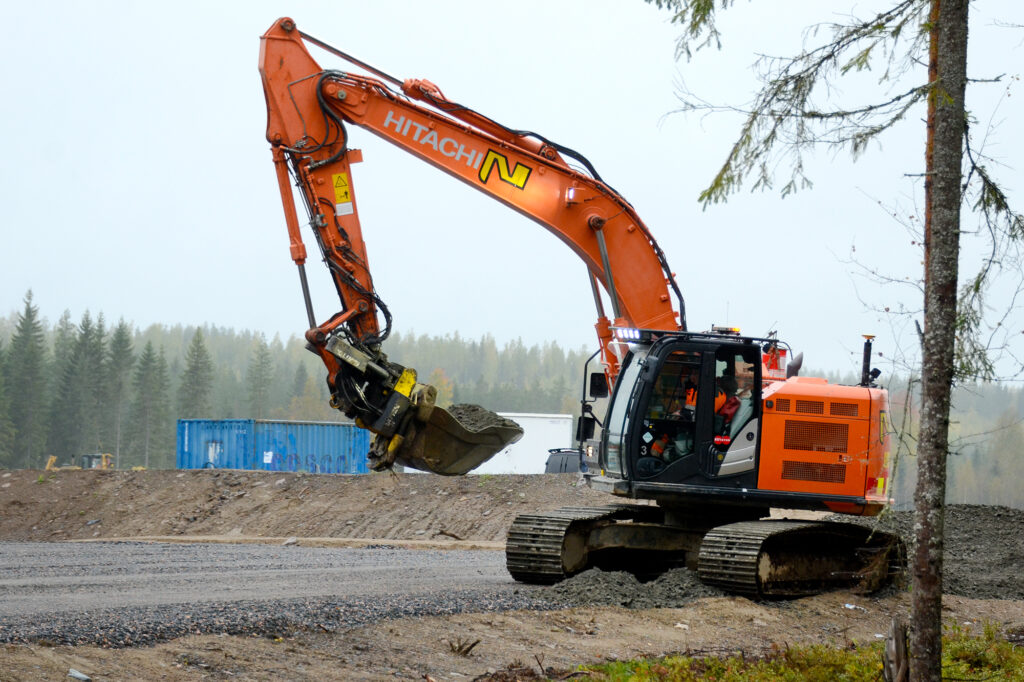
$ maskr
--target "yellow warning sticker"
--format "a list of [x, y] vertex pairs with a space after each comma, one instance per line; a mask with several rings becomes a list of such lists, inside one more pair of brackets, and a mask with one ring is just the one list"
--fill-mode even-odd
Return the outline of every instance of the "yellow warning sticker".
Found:
[[395, 385], [395, 390], [404, 396], [409, 397], [412, 390], [415, 385], [417, 376], [415, 370], [410, 368], [406, 368]]
[[348, 177], [346, 173], [338, 173], [332, 175], [332, 179], [335, 193], [335, 203], [346, 203], [352, 201]]

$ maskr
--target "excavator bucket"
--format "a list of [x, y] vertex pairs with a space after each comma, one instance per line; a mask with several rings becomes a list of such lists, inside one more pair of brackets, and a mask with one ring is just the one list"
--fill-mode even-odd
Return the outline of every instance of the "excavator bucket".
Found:
[[[389, 469], [397, 464], [441, 475], [464, 475], [523, 436], [522, 428], [516, 423], [478, 405], [461, 404], [452, 406], [450, 411], [436, 405], [437, 389], [433, 386], [416, 382], [416, 370], [390, 362], [379, 349], [360, 348], [335, 335], [328, 340], [320, 339], [323, 357], [337, 367], [330, 383], [335, 387], [331, 404], [356, 419], [356, 424], [375, 433], [367, 456], [370, 468], [377, 471]], [[367, 395], [379, 398], [376, 405], [367, 404]], [[352, 393], [361, 399], [354, 403], [347, 397]]]
[[425, 414], [414, 420], [401, 445], [395, 454], [394, 463], [420, 470], [442, 475], [464, 475], [522, 437], [524, 431], [516, 422], [502, 417], [479, 406], [463, 404], [452, 406], [450, 411], [433, 405]]

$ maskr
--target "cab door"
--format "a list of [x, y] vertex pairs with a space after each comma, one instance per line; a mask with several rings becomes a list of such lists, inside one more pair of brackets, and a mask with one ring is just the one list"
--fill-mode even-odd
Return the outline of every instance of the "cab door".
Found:
[[707, 468], [707, 463], [701, 453], [712, 438], [709, 406], [702, 387], [712, 380], [713, 356], [705, 345], [691, 342], [669, 342], [659, 348], [653, 348], [639, 387], [634, 416], [635, 435], [630, 454], [631, 473], [638, 480], [654, 480], [668, 482], [680, 482], [702, 474]]
[[758, 417], [760, 394], [758, 350], [754, 344], [686, 341], [665, 344], [662, 348], [652, 348], [635, 402], [634, 427], [634, 447], [630, 459], [632, 475], [639, 480], [666, 482], [706, 483], [721, 477], [735, 477], [754, 472], [756, 466]]

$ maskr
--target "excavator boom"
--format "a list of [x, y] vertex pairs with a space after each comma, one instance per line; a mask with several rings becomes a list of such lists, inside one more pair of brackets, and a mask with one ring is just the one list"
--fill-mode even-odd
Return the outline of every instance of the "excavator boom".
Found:
[[[682, 310], [682, 298], [662, 251], [630, 204], [601, 180], [590, 163], [574, 152], [531, 132], [512, 130], [483, 115], [447, 99], [436, 85], [424, 80], [400, 81], [299, 31], [290, 18], [278, 20], [261, 38], [260, 67], [268, 111], [267, 139], [271, 145], [289, 235], [291, 256], [298, 267], [310, 328], [305, 338], [327, 367], [333, 404], [377, 435], [370, 450], [371, 466], [382, 469], [397, 463], [444, 474], [463, 474], [521, 436], [521, 431], [495, 417], [478, 431], [433, 404], [436, 390], [417, 381], [415, 371], [388, 361], [381, 348], [390, 331], [391, 315], [374, 288], [356, 202], [352, 166], [363, 159], [360, 151], [349, 147], [348, 125], [363, 128], [545, 226], [585, 262], [599, 316], [596, 327], [607, 378], [613, 384], [620, 367], [612, 326], [640, 327], [675, 331], [685, 327], [670, 298], [674, 291]], [[307, 210], [314, 234], [344, 309], [325, 322], [317, 323], [313, 312], [305, 270], [307, 251], [301, 236], [292, 187], [293, 181]], [[306, 43], [313, 43], [374, 75], [323, 69], [310, 54]], [[598, 287], [604, 287], [613, 310], [607, 317]], [[567, 157], [590, 169], [588, 174], [570, 166]]]
[[[268, 111], [267, 138], [270, 142], [289, 235], [291, 257], [298, 267], [309, 325], [305, 335], [309, 348], [319, 355], [327, 368], [332, 405], [375, 434], [369, 455], [371, 467], [379, 470], [401, 465], [444, 475], [463, 475], [523, 436], [521, 427], [484, 409], [485, 418], [466, 423], [435, 403], [436, 388], [419, 382], [415, 370], [389, 361], [381, 346], [391, 331], [390, 312], [375, 291], [356, 206], [351, 166], [361, 160], [361, 152], [348, 148], [345, 124], [349, 121], [332, 105], [345, 99], [332, 83], [338, 72], [323, 72], [310, 57], [292, 21], [284, 19], [276, 23], [261, 42], [260, 63]], [[305, 269], [307, 251], [301, 235], [291, 184], [295, 183], [307, 211], [315, 238], [332, 277], [343, 309], [321, 324], [315, 319]], [[379, 324], [378, 313], [384, 317], [385, 326]]]
[[[609, 382], [613, 384], [619, 369], [611, 326], [677, 331], [685, 328], [685, 318], [673, 305], [673, 294], [683, 312], [683, 299], [662, 250], [630, 204], [601, 179], [588, 161], [571, 150], [535, 134], [509, 128], [465, 106], [447, 99], [436, 85], [424, 80], [399, 81], [299, 31], [289, 18], [278, 20], [262, 37], [260, 65], [268, 107], [267, 139], [272, 145], [282, 181], [288, 177], [282, 166], [290, 159], [307, 201], [326, 224], [320, 228], [328, 253], [364, 290], [372, 291], [352, 185], [351, 164], [361, 160], [360, 152], [348, 148], [347, 125], [359, 126], [541, 224], [565, 243], [584, 263], [594, 289], [598, 320], [595, 325]], [[366, 307], [366, 314], [346, 323], [376, 335], [375, 301], [339, 278], [338, 267], [332, 266], [341, 296]], [[321, 68], [310, 54], [305, 43], [311, 42], [373, 73], [377, 77]], [[305, 258], [296, 220], [288, 222], [294, 260], [298, 263]], [[609, 318], [597, 287], [604, 288], [612, 309]], [[569, 158], [590, 171], [570, 167]]]

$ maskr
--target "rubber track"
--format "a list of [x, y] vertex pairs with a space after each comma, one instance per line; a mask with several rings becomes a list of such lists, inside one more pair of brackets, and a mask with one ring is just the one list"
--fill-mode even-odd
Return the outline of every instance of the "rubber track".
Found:
[[[888, 555], [887, 575], [881, 578], [882, 582], [902, 570], [904, 552], [900, 541], [888, 533], [876, 532], [870, 540], [866, 535], [868, 529], [851, 523], [774, 520], [762, 520], [727, 524], [709, 531], [702, 542], [698, 562], [698, 574], [703, 583], [719, 587], [728, 592], [756, 598], [767, 597], [794, 597], [818, 593], [839, 585], [848, 585], [851, 578], [859, 579], [860, 568], [853, 573], [847, 570], [830, 578], [810, 572], [800, 580], [794, 580], [792, 574], [780, 581], [771, 575], [772, 581], [765, 585], [759, 573], [759, 560], [766, 542], [774, 536], [786, 535], [789, 545], [796, 539], [804, 546], [806, 557], [814, 559], [817, 545], [829, 539], [828, 545], [846, 548], [852, 558], [864, 552], [879, 551], [892, 552], [892, 548], [886, 549], [887, 544], [896, 545], [894, 553]], [[862, 568], [871, 572], [871, 567], [865, 564]]]
[[781, 532], [799, 531], [821, 525], [815, 522], [769, 521], [751, 521], [729, 524], [715, 528], [706, 534], [701, 545], [698, 564], [698, 574], [702, 582], [718, 587], [727, 592], [757, 598], [762, 596], [758, 576], [758, 563], [762, 545], [768, 537]]
[[516, 517], [508, 530], [506, 546], [506, 561], [507, 569], [514, 579], [521, 582], [539, 584], [552, 584], [569, 577], [564, 567], [562, 552], [564, 538], [572, 524], [580, 522], [591, 522], [622, 515], [632, 509], [633, 505], [607, 505], [599, 507], [568, 507], [540, 514], [522, 514]]

